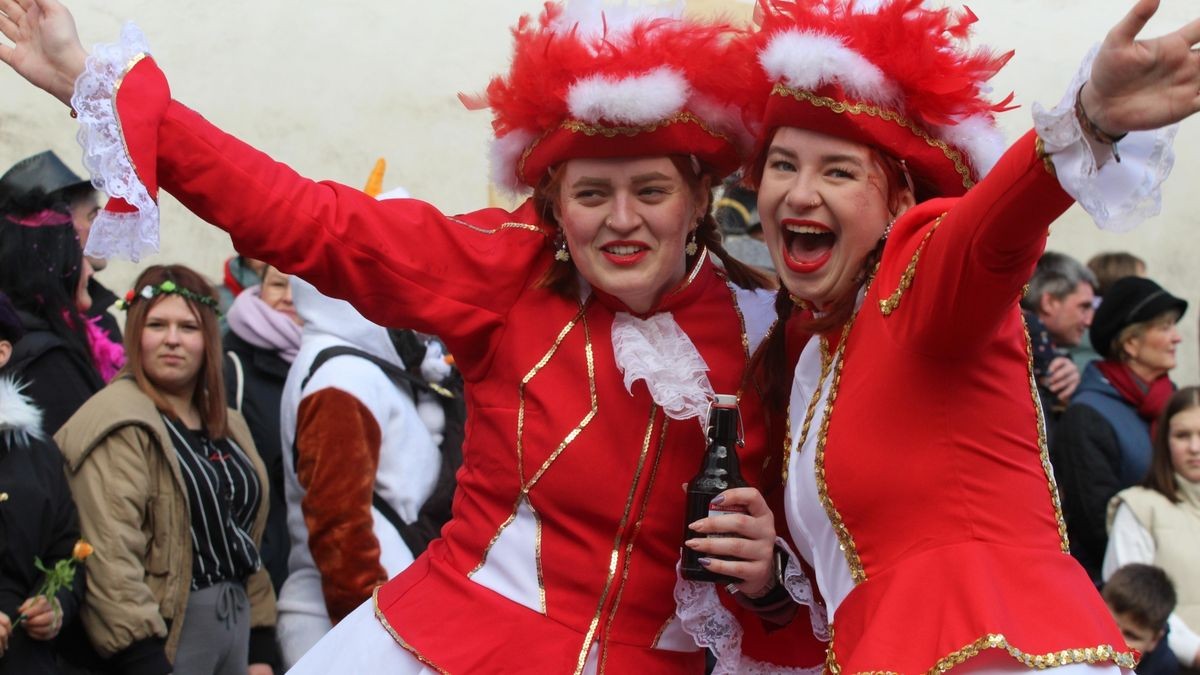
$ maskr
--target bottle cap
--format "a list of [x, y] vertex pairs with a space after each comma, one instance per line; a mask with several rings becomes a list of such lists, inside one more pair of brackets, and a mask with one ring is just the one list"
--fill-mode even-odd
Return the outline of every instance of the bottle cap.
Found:
[[731, 395], [715, 394], [713, 402], [713, 406], [728, 407], [736, 407], [738, 402], [736, 395]]

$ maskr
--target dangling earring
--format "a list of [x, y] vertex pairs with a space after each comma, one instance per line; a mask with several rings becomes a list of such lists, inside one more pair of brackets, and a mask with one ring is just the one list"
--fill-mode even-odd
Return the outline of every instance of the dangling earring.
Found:
[[697, 254], [699, 247], [696, 238], [696, 230], [693, 230], [685, 247], [685, 252], [687, 256], [693, 256]]
[[560, 229], [555, 240], [555, 251], [554, 256], [555, 260], [562, 263], [567, 263], [570, 259], [570, 255], [565, 238], [565, 236]]

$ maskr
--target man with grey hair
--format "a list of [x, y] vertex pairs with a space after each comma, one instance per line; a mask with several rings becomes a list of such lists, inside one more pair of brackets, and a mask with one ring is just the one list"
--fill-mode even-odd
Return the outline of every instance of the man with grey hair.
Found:
[[1046, 251], [1039, 260], [1021, 303], [1033, 345], [1034, 367], [1047, 424], [1051, 426], [1080, 383], [1080, 369], [1063, 350], [1078, 345], [1085, 336], [1093, 319], [1096, 281], [1094, 274], [1080, 262], [1062, 253]]

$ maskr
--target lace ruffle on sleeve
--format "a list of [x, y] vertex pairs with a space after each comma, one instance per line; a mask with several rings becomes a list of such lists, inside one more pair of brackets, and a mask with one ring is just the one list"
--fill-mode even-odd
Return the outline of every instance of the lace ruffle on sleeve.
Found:
[[1174, 162], [1173, 141], [1179, 125], [1146, 131], [1131, 132], [1119, 142], [1120, 162], [1109, 161], [1099, 168], [1074, 112], [1076, 95], [1089, 77], [1098, 50], [1095, 46], [1084, 61], [1063, 98], [1053, 109], [1048, 110], [1038, 103], [1033, 104], [1033, 115], [1035, 128], [1053, 162], [1061, 186], [1085, 209], [1101, 229], [1118, 232], [1130, 230], [1161, 211], [1161, 184], [1169, 174]]
[[71, 105], [77, 114], [80, 126], [77, 138], [84, 151], [83, 163], [90, 173], [93, 186], [133, 207], [127, 211], [102, 210], [93, 223], [85, 253], [98, 258], [124, 258], [137, 262], [142, 256], [157, 252], [159, 247], [159, 212], [157, 204], [139, 178], [129, 154], [116, 109], [116, 95], [124, 76], [150, 51], [145, 37], [133, 23], [125, 23], [118, 43], [96, 45], [86, 62], [85, 70], [77, 79]]
[[[683, 628], [695, 641], [698, 646], [709, 648], [716, 660], [713, 675], [734, 674], [755, 675], [773, 673], [785, 675], [814, 675], [823, 672], [823, 667], [803, 668], [788, 668], [776, 664], [762, 663], [743, 654], [741, 646], [744, 632], [737, 618], [720, 602], [715, 584], [689, 581], [682, 578], [677, 569], [677, 579], [675, 588], [676, 612]], [[784, 574], [784, 586], [795, 601], [808, 607], [814, 637], [824, 641], [829, 641], [829, 629], [824, 608], [814, 601], [811, 582], [797, 562], [797, 557], [784, 540], [777, 538], [776, 543], [788, 552], [788, 561]]]

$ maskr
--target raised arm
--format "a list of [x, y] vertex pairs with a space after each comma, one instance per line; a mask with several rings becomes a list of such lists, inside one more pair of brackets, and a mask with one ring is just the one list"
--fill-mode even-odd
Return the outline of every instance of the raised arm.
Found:
[[1069, 206], [1071, 198], [1077, 200], [1102, 229], [1124, 230], [1159, 212], [1159, 187], [1173, 163], [1171, 126], [1200, 110], [1200, 51], [1192, 48], [1200, 39], [1200, 18], [1159, 38], [1139, 40], [1138, 35], [1158, 7], [1158, 0], [1141, 0], [1109, 33], [1069, 86], [1063, 101], [1051, 111], [1034, 105], [1035, 130], [1016, 142], [987, 177], [956, 202], [922, 204], [918, 209], [922, 222], [932, 222], [942, 209], [947, 213], [923, 246], [928, 228], [917, 231], [897, 223], [898, 241], [888, 243], [902, 248], [891, 269], [882, 267], [877, 281], [885, 298], [895, 289], [918, 249], [922, 249], [910, 293], [932, 296], [913, 305], [941, 308], [933, 316], [899, 312], [891, 323], [901, 339], [942, 350], [964, 350], [989, 337], [1017, 298], [1045, 244], [1049, 225]]
[[[136, 30], [128, 30], [119, 44], [99, 48], [90, 58], [83, 54], [70, 13], [56, 0], [0, 0], [0, 32], [14, 44], [0, 47], [0, 58], [33, 83], [74, 106], [83, 127], [86, 163], [94, 178], [113, 198], [93, 227], [88, 250], [107, 257], [120, 252], [133, 256], [157, 249], [157, 189], [160, 185], [200, 217], [228, 231], [239, 250], [306, 279], [330, 296], [346, 299], [377, 324], [413, 328], [443, 336], [469, 379], [488, 356], [513, 301], [550, 260], [546, 234], [532, 206], [510, 213], [497, 208], [453, 218], [418, 200], [376, 201], [356, 189], [329, 182], [313, 182], [227, 134], [170, 97], [168, 85]], [[144, 246], [125, 245], [98, 251], [95, 247], [114, 239], [140, 241]]]
[[1118, 136], [1131, 131], [1155, 129], [1179, 122], [1200, 110], [1200, 51], [1193, 48], [1200, 42], [1200, 17], [1175, 31], [1154, 39], [1138, 39], [1139, 34], [1157, 10], [1161, 0], [1139, 0], [1131, 10], [1105, 37], [1092, 68], [1090, 81], [1080, 91], [1082, 106], [1087, 116], [1099, 130], [1111, 136]]
[[34, 85], [46, 91], [68, 106], [74, 90], [75, 81], [84, 69], [87, 53], [79, 39], [73, 17], [65, 6], [55, 0], [0, 0], [0, 33], [14, 44], [9, 45], [0, 43], [0, 60]]

